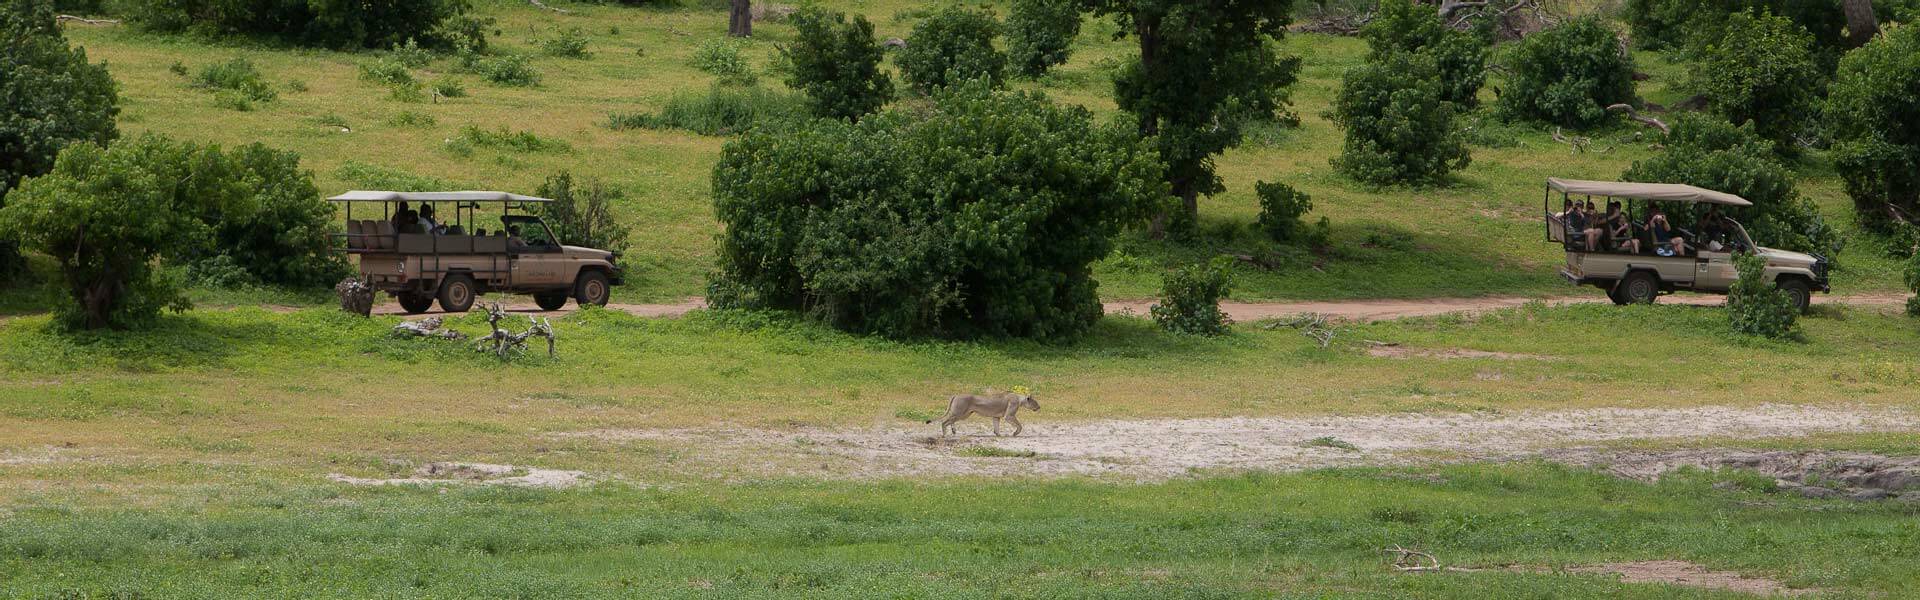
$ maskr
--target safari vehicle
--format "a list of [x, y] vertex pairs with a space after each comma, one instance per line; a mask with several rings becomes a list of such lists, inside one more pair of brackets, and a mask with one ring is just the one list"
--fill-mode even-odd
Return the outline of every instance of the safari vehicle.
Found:
[[[393, 295], [409, 315], [429, 311], [436, 298], [444, 312], [467, 312], [480, 294], [491, 292], [529, 294], [543, 310], [561, 309], [570, 297], [581, 305], [606, 305], [613, 285], [621, 283], [622, 271], [611, 251], [563, 245], [539, 216], [514, 212], [552, 200], [492, 191], [426, 192], [353, 191], [328, 199], [343, 204], [347, 221], [346, 252], [357, 258], [360, 277], [370, 288]], [[440, 232], [426, 232], [414, 222], [396, 223], [395, 214], [410, 203], [412, 207], [430, 206], [444, 221]], [[500, 212], [496, 228], [488, 231], [479, 215], [483, 210]], [[355, 206], [363, 206], [359, 216], [370, 216], [369, 204], [379, 204], [381, 219], [356, 219]]]
[[[1590, 181], [1549, 178], [1543, 207], [1547, 240], [1563, 244], [1567, 261], [1560, 274], [1575, 285], [1592, 285], [1606, 291], [1615, 304], [1652, 303], [1659, 294], [1680, 291], [1726, 294], [1739, 276], [1732, 257], [1737, 253], [1751, 252], [1766, 259], [1765, 275], [1790, 295], [1797, 308], [1804, 312], [1814, 291], [1829, 292], [1829, 262], [1825, 257], [1756, 246], [1741, 224], [1726, 216], [1714, 240], [1705, 240], [1681, 225], [1695, 223], [1696, 204], [1731, 208], [1752, 207], [1750, 202], [1738, 196], [1688, 185]], [[1557, 198], [1562, 201], [1593, 202], [1602, 215], [1609, 200], [1620, 200], [1628, 221], [1634, 224], [1631, 236], [1615, 237], [1605, 230], [1592, 250], [1584, 233], [1572, 230], [1564, 213], [1553, 212], [1550, 204]], [[1649, 210], [1657, 206], [1662, 207], [1676, 233], [1687, 241], [1686, 248], [1676, 254], [1665, 240], [1655, 240], [1646, 224]]]

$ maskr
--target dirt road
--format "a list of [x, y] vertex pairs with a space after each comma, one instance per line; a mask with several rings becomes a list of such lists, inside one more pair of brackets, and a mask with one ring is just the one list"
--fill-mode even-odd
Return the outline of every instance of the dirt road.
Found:
[[[1469, 314], [1522, 306], [1536, 300], [1555, 305], [1609, 302], [1602, 296], [1582, 296], [1539, 298], [1499, 296], [1495, 297], [1252, 303], [1226, 302], [1220, 306], [1235, 321], [1246, 322], [1311, 313], [1338, 320], [1357, 321], [1373, 321], [1463, 313]], [[614, 303], [607, 308], [645, 317], [674, 317], [706, 307], [704, 299], [695, 297], [676, 303], [652, 304]], [[1815, 305], [1837, 304], [1852, 306], [1889, 307], [1904, 305], [1907, 296], [1899, 294], [1868, 294], [1845, 296], [1815, 295]], [[1147, 315], [1154, 300], [1119, 300], [1104, 303], [1107, 314]], [[1723, 296], [1684, 294], [1663, 297], [1658, 301], [1665, 304], [1719, 306], [1726, 300]], [[515, 312], [544, 313], [529, 301], [511, 303], [508, 308]], [[405, 314], [396, 303], [389, 302], [375, 306], [374, 314]], [[572, 304], [565, 309], [550, 314], [563, 314], [574, 309]]]

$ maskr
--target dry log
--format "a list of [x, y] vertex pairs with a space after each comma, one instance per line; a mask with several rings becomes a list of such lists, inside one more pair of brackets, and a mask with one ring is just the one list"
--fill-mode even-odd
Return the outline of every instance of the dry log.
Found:
[[370, 315], [374, 297], [374, 290], [366, 281], [356, 277], [349, 277], [338, 283], [335, 288], [343, 311], [365, 317]]
[[55, 16], [57, 21], [65, 21], [76, 22], [89, 25], [116, 25], [121, 23], [121, 20], [109, 19], [92, 19], [71, 15], [60, 14]]
[[528, 0], [529, 4], [535, 7], [551, 11], [562, 14], [571, 14], [571, 11], [547, 5], [540, 0]]
[[528, 339], [535, 337], [546, 338], [548, 357], [555, 356], [557, 337], [548, 319], [529, 317], [530, 328], [522, 333], [512, 333], [502, 328], [500, 322], [507, 316], [507, 312], [502, 305], [496, 302], [488, 305], [485, 309], [488, 313], [487, 320], [492, 330], [488, 335], [477, 340], [475, 346], [476, 351], [491, 352], [503, 360], [509, 359], [517, 353], [524, 351]]
[[1393, 556], [1390, 566], [1398, 571], [1407, 572], [1441, 571], [1445, 570], [1437, 559], [1432, 554], [1408, 549], [1398, 545], [1391, 548], [1383, 549], [1382, 552]]
[[466, 336], [460, 332], [443, 328], [443, 317], [436, 316], [414, 321], [404, 321], [393, 328], [392, 333], [395, 337], [407, 338], [414, 337], [425, 337], [452, 340], [462, 340]]
[[1625, 112], [1630, 119], [1658, 130], [1663, 134], [1670, 134], [1670, 126], [1659, 119], [1651, 116], [1642, 116], [1635, 108], [1630, 105], [1622, 103], [1617, 104], [1610, 105], [1605, 109], [1609, 111]]

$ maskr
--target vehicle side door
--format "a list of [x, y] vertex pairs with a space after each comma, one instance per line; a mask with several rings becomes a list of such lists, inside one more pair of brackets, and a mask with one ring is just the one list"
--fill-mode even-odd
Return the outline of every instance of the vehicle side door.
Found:
[[1702, 250], [1698, 252], [1694, 288], [1698, 290], [1723, 292], [1729, 290], [1738, 275], [1730, 252], [1719, 252]]
[[571, 282], [563, 280], [568, 262], [562, 249], [543, 222], [534, 221], [521, 224], [523, 245], [509, 247], [512, 263], [514, 287], [550, 287]]

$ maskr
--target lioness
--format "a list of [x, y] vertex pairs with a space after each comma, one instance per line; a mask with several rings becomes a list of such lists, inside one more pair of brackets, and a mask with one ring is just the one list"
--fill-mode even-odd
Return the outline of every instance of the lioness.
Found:
[[[1003, 418], [1014, 427], [1013, 436], [1018, 436], [1023, 429], [1022, 424], [1016, 419], [1016, 413], [1023, 407], [1036, 411], [1041, 408], [1031, 394], [1000, 392], [983, 395], [963, 394], [950, 397], [948, 413], [940, 419], [942, 427], [942, 436], [948, 435], [949, 431], [957, 433], [956, 423], [966, 419], [976, 413], [992, 418], [994, 422], [994, 436], [1000, 436], [1000, 423]], [[926, 420], [930, 424], [934, 420]]]

